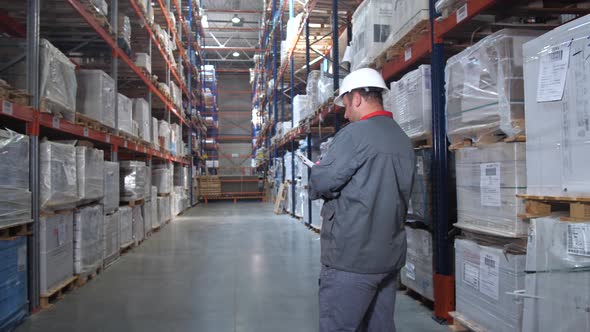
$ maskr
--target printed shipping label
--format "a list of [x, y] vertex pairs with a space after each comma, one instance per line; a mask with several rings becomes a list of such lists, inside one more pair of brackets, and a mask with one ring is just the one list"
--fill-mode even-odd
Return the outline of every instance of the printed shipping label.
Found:
[[499, 295], [499, 258], [497, 255], [490, 253], [482, 252], [480, 259], [480, 292], [498, 301]]
[[550, 52], [541, 56], [540, 61], [537, 96], [537, 102], [548, 102], [561, 100], [563, 96], [569, 63], [569, 58], [570, 46], [566, 44], [552, 48], [551, 52]]
[[468, 15], [467, 4], [465, 4], [457, 10], [456, 15], [456, 22], [459, 23], [465, 19], [466, 19]]
[[567, 237], [567, 250], [568, 254], [586, 256], [590, 257], [590, 224], [568, 224]]
[[486, 163], [480, 165], [481, 169], [480, 183], [481, 203], [482, 206], [490, 206], [497, 207], [501, 206], [500, 177], [500, 163]]
[[463, 281], [467, 284], [478, 290], [479, 290], [479, 266], [476, 265], [469, 262], [464, 262], [463, 269]]

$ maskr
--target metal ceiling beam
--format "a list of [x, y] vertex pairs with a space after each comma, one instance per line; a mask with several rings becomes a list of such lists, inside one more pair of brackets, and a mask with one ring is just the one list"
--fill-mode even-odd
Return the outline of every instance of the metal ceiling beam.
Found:
[[226, 13], [235, 14], [233, 13], [242, 14], [261, 14], [264, 12], [261, 10], [236, 10], [217, 8], [205, 8], [203, 9], [205, 13]]
[[234, 47], [230, 47], [230, 46], [225, 47], [205, 46], [201, 48], [204, 50], [211, 51], [231, 51], [252, 52], [258, 52], [262, 51], [262, 49], [256, 48]]
[[215, 31], [229, 31], [248, 32], [255, 32], [260, 31], [265, 29], [259, 28], [253, 28], [233, 27], [211, 27], [211, 26], [207, 28], [204, 28], [204, 30]]

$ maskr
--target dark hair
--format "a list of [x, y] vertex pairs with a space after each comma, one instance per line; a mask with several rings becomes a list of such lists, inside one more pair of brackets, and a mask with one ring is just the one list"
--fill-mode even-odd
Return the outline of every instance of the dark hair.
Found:
[[370, 87], [371, 88], [362, 88], [356, 89], [351, 91], [351, 93], [356, 92], [358, 92], [365, 100], [370, 101], [378, 102], [382, 107], [383, 105], [383, 89]]

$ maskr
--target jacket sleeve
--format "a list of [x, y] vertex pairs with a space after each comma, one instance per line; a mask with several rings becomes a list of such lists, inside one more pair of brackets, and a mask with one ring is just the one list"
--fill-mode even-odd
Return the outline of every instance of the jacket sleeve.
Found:
[[329, 199], [338, 197], [340, 191], [350, 180], [354, 174], [361, 165], [361, 157], [358, 152], [356, 145], [352, 138], [351, 134], [344, 130], [335, 137], [329, 150], [321, 161], [311, 169], [310, 185], [312, 190]]

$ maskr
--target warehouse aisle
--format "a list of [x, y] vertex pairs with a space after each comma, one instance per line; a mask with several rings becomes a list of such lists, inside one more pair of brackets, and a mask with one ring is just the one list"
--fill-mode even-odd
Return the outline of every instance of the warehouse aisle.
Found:
[[[202, 205], [189, 211], [149, 239], [140, 247], [123, 257], [94, 281], [68, 295], [53, 307], [27, 320], [17, 331], [126, 331], [265, 332], [300, 332], [317, 331], [317, 279], [319, 272], [319, 237], [290, 217], [273, 215], [271, 204], [247, 203], [216, 203], [206, 206]], [[397, 307], [398, 331], [446, 331], [446, 327], [438, 325], [429, 318], [429, 311], [414, 300], [400, 294]]]

